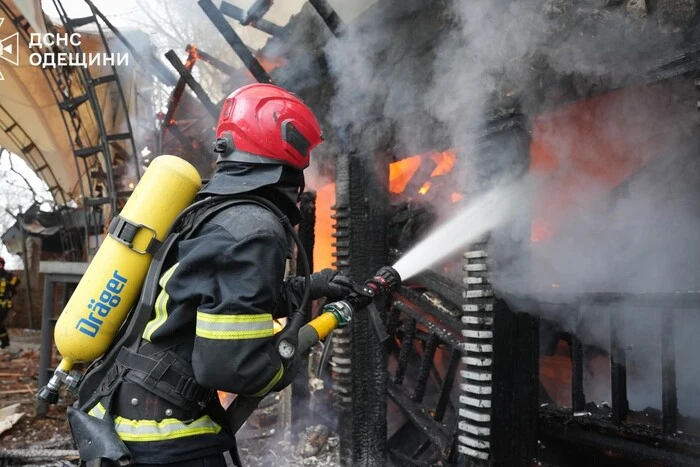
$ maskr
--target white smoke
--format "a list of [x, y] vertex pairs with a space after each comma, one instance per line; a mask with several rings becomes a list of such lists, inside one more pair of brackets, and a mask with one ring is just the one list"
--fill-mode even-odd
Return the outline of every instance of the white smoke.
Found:
[[[401, 3], [377, 2], [350, 24], [346, 35], [325, 49], [337, 84], [330, 118], [337, 129], [350, 129], [355, 137], [375, 122], [390, 120], [399, 157], [426, 149], [461, 148], [460, 164], [480, 163], [476, 136], [486, 125], [489, 112], [509, 95], [518, 100], [532, 127], [548, 129], [546, 119], [551, 119], [549, 142], [561, 175], [569, 171], [572, 197], [561, 211], [546, 207], [562, 193], [544, 177], [536, 198], [522, 200], [521, 217], [545, 216], [556, 233], [549, 240], [531, 244], [520, 223], [513, 222], [511, 231], [493, 233], [492, 247], [502, 257], [494, 280], [500, 292], [518, 306], [516, 295], [539, 299], [551, 292], [553, 282], [569, 297], [596, 292], [645, 292], [700, 290], [700, 251], [696, 233], [700, 225], [698, 163], [689, 163], [697, 152], [698, 117], [690, 81], [613, 96], [580, 116], [593, 121], [591, 135], [602, 140], [600, 151], [592, 150], [584, 157], [604, 159], [598, 170], [586, 174], [579, 159], [586, 138], [571, 139], [576, 127], [557, 126], [556, 112], [566, 108], [567, 103], [631, 82], [642, 83], [659, 59], [674, 57], [686, 31], [675, 18], [668, 2], [651, 11], [636, 10], [599, 1], [566, 2], [559, 0], [524, 2], [425, 2], [411, 0]], [[611, 308], [625, 314], [624, 344], [629, 347], [630, 403], [636, 408], [660, 405], [659, 321], [668, 317], [669, 310], [640, 311], [638, 306], [622, 303]], [[699, 325], [685, 314], [679, 319], [677, 336], [680, 411], [700, 413], [691, 393], [697, 374], [687, 371], [698, 346], [685, 334]], [[610, 313], [611, 307], [591, 314], [578, 310], [556, 318], [563, 330], [579, 332], [585, 344], [605, 350], [609, 345], [609, 329], [599, 321]], [[488, 157], [503, 157], [499, 177], [509, 178], [523, 170], [522, 154], [505, 147], [501, 156], [492, 150]], [[604, 172], [615, 172], [621, 160], [604, 161], [608, 154], [623, 154], [635, 162], [622, 179], [611, 182]], [[476, 176], [473, 171], [461, 190], [469, 192]]]

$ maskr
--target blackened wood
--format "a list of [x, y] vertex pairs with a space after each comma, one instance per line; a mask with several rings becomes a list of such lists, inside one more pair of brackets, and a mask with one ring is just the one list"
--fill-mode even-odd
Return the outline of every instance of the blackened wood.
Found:
[[629, 407], [627, 397], [626, 353], [620, 342], [620, 334], [624, 324], [624, 319], [620, 311], [613, 310], [610, 315], [611, 322], [610, 329], [610, 353], [611, 375], [612, 405], [612, 421], [619, 424], [626, 419]]
[[[284, 30], [282, 27], [263, 18], [259, 18], [249, 25], [272, 36], [281, 36]], [[230, 3], [223, 1], [221, 3], [220, 10], [222, 14], [230, 17], [242, 23], [246, 14], [244, 10]]]
[[439, 340], [435, 334], [430, 334], [425, 344], [424, 352], [419, 370], [414, 392], [411, 399], [415, 402], [422, 403], [431, 369], [433, 366], [433, 361]]
[[[313, 255], [315, 239], [316, 205], [317, 192], [311, 191], [307, 191], [301, 194], [300, 205], [300, 210], [303, 218], [298, 227], [298, 234], [309, 261], [310, 272], [314, 272]], [[304, 271], [297, 269], [297, 275], [303, 275]], [[299, 262], [298, 267], [302, 264]]]
[[228, 43], [257, 81], [261, 83], [273, 83], [271, 78], [232, 27], [220, 11], [216, 7], [211, 0], [199, 0], [198, 3], [203, 10]]
[[164, 55], [191, 89], [213, 118], [217, 120], [219, 113], [219, 109], [211, 100], [206, 92], [195, 79], [190, 72], [180, 60], [175, 52], [171, 49]]
[[440, 391], [440, 395], [436, 407], [434, 417], [436, 421], [440, 421], [443, 419], [450, 400], [450, 396], [457, 372], [458, 367], [461, 360], [462, 355], [461, 351], [455, 348], [452, 351], [449, 364], [446, 373], [445, 379], [442, 384]]
[[309, 2], [316, 10], [336, 38], [340, 36], [344, 27], [343, 22], [327, 0], [309, 0]]
[[677, 429], [678, 408], [676, 378], [676, 367], [675, 316], [675, 312], [672, 310], [661, 315], [661, 346], [662, 368], [662, 406], [663, 420], [662, 424], [664, 434], [674, 434]]
[[539, 338], [537, 320], [529, 315], [513, 313], [502, 300], [496, 300], [494, 317], [493, 366], [493, 379], [490, 466], [527, 466], [535, 455], [536, 450], [537, 416], [538, 412]]
[[393, 384], [388, 385], [387, 391], [390, 397], [395, 401], [397, 405], [418, 429], [441, 451], [446, 450], [448, 439], [448, 434], [446, 428], [440, 423], [435, 420], [422, 409], [422, 406], [410, 400], [409, 398], [402, 394], [401, 387]]
[[585, 399], [583, 381], [583, 350], [581, 342], [575, 335], [571, 335], [571, 349], [572, 371], [572, 377], [571, 398], [572, 408], [574, 412], [583, 411], [585, 407]]
[[[361, 147], [349, 149], [338, 161], [336, 168], [336, 204], [347, 208], [348, 218], [342, 220], [348, 224], [347, 235], [343, 240], [348, 242], [347, 255], [347, 271], [352, 280], [363, 282], [387, 263], [386, 233], [388, 198], [389, 157], [378, 150], [383, 132], [378, 130], [380, 125], [373, 124], [356, 137]], [[386, 415], [387, 355], [385, 346], [379, 342], [367, 313], [363, 310], [358, 310], [354, 317], [351, 332], [351, 406], [352, 434], [350, 446], [341, 434], [341, 460], [350, 449], [352, 464], [370, 467], [386, 465]], [[381, 301], [376, 305], [384, 322], [386, 313], [387, 303]]]
[[403, 325], [403, 334], [401, 338], [401, 347], [399, 352], [397, 369], [393, 382], [398, 385], [402, 384], [411, 351], [413, 347], [413, 342], [416, 332], [416, 320], [411, 318], [407, 318]]
[[[700, 454], [678, 451], [664, 448], [664, 444], [638, 441], [624, 436], [607, 435], [602, 432], [598, 433], [589, 428], [579, 426], [569, 417], [551, 418], [546, 411], [544, 415], [540, 417], [540, 435], [564, 441], [568, 444], [598, 450], [602, 453], [615, 453], [616, 457], [623, 456], [625, 461], [659, 462], [669, 466], [695, 466], [700, 465]], [[545, 444], [550, 444], [545, 440]]]
[[[173, 117], [179, 105], [187, 83], [182, 75], [178, 80], [170, 96], [165, 116], [162, 125], [163, 140], [169, 126], [173, 123]], [[193, 50], [188, 50], [189, 55], [184, 67], [189, 71], [191, 71], [196, 61], [196, 56]]]

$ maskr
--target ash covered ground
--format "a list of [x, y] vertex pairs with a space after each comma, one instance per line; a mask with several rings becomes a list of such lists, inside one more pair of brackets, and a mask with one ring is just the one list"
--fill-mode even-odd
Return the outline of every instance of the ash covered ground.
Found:
[[[38, 330], [10, 329], [11, 346], [0, 351], [0, 409], [20, 403], [20, 412], [24, 414], [11, 428], [0, 435], [0, 465], [53, 467], [78, 465], [66, 418], [66, 407], [74, 401], [69, 395], [62, 394], [59, 404], [50, 407], [46, 417], [36, 417], [35, 412], [35, 394], [38, 386], [40, 335]], [[239, 452], [244, 466], [278, 465], [331, 467], [339, 465], [338, 436], [323, 425], [313, 425], [292, 431], [284, 420], [281, 398], [276, 398], [255, 413], [238, 435]], [[53, 364], [59, 364], [56, 355]]]

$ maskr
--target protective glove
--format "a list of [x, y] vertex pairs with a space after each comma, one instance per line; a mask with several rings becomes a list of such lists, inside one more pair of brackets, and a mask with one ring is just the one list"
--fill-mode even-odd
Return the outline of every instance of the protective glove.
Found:
[[[352, 283], [350, 279], [339, 271], [328, 268], [315, 273], [311, 275], [310, 288], [310, 298], [315, 300], [326, 296], [329, 300], [337, 300], [343, 298], [353, 291], [352, 287]], [[303, 288], [303, 280], [302, 285]]]

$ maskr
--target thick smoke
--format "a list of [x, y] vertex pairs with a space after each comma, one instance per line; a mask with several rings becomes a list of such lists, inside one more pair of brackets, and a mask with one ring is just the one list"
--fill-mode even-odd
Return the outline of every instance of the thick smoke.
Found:
[[[337, 130], [356, 137], [369, 125], [390, 121], [394, 148], [399, 156], [430, 149], [459, 148], [461, 165], [480, 163], [478, 137], [487, 123], [489, 112], [511, 98], [517, 100], [536, 137], [545, 139], [557, 169], [535, 173], [539, 189], [533, 199], [523, 199], [520, 215], [530, 222], [545, 221], [546, 236], [531, 243], [520, 222], [492, 235], [492, 247], [503, 259], [493, 274], [498, 292], [518, 308], [521, 297], [547, 299], [553, 290], [572, 299], [588, 293], [607, 292], [649, 293], [700, 290], [700, 248], [696, 239], [700, 221], [699, 165], [696, 159], [698, 119], [691, 82], [653, 88], [635, 88], [579, 109], [581, 121], [556, 119], [569, 103], [624, 85], [645, 83], [648, 71], [660, 60], [670, 59], [694, 31], [690, 29], [697, 7], [680, 16], [672, 2], [655, 2], [656, 10], [647, 11], [647, 2], [567, 2], [555, 0], [528, 2], [412, 2], [379, 2], [350, 24], [342, 40], [332, 41], [326, 50], [337, 89], [329, 117]], [[659, 325], [675, 306], [672, 300], [661, 310], [624, 302], [605, 308], [570, 308], [569, 312], [552, 317], [563, 331], [576, 331], [587, 346], [604, 352], [609, 346], [609, 311], [624, 314], [623, 343], [628, 348], [630, 402], [634, 408], [660, 405]], [[687, 313], [678, 316], [677, 331], [679, 404], [682, 412], [700, 413], [690, 393], [698, 375], [689, 373], [691, 356], [698, 350], [686, 331], [700, 324]], [[464, 180], [463, 193], [522, 174], [530, 162], [505, 147], [502, 154], [488, 154], [503, 161], [491, 180], [484, 180], [476, 166]], [[589, 380], [589, 399], [605, 396], [604, 386]]]

